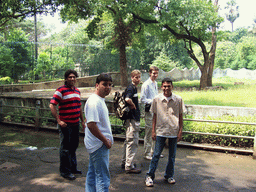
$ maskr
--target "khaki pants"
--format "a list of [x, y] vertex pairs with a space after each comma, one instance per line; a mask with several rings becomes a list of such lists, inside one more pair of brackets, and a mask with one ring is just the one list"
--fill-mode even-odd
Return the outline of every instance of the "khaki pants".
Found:
[[150, 112], [145, 112], [145, 128], [144, 145], [144, 156], [152, 156], [153, 154], [154, 149], [155, 145], [155, 141], [152, 140], [152, 124], [153, 114]]
[[125, 163], [125, 169], [128, 170], [135, 167], [134, 166], [133, 161], [138, 148], [139, 139], [140, 123], [141, 122], [136, 121], [133, 119], [127, 119], [125, 123], [126, 133], [126, 139], [124, 143], [123, 150], [123, 156], [122, 163]]

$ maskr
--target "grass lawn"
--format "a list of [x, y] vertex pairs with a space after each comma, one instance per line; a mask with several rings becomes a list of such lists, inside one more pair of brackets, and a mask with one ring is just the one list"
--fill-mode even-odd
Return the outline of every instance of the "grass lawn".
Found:
[[[183, 90], [185, 91], [178, 91], [174, 90], [173, 92], [178, 95], [180, 95], [183, 99], [185, 104], [198, 105], [211, 105], [224, 106], [243, 107], [256, 108], [256, 97], [255, 93], [256, 87], [256, 80], [241, 80], [230, 78], [219, 78], [217, 79], [213, 79], [213, 86], [221, 86], [224, 88], [220, 90], [205, 90], [201, 91], [195, 90], [189, 91]], [[199, 81], [181, 81], [179, 82], [174, 82], [174, 87], [199, 87]], [[234, 85], [234, 82], [243, 82], [243, 85]]]

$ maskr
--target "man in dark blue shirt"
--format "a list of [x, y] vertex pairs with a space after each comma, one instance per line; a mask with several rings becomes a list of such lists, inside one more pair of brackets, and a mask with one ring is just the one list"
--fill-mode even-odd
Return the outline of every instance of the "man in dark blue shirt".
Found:
[[131, 73], [131, 77], [132, 83], [126, 88], [125, 93], [125, 100], [129, 106], [130, 110], [129, 114], [129, 118], [125, 121], [126, 135], [126, 139], [124, 143], [124, 152], [122, 162], [122, 167], [125, 168], [126, 173], [134, 173], [136, 174], [141, 173], [141, 170], [136, 168], [133, 162], [136, 153], [138, 148], [139, 139], [140, 123], [140, 112], [139, 107], [137, 90], [137, 86], [140, 82], [141, 76], [141, 72], [138, 70], [133, 70]]

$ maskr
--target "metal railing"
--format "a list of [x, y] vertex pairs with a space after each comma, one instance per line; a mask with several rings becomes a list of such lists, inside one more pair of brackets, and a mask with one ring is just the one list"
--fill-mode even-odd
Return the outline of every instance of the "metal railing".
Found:
[[[15, 98], [23, 100], [23, 102], [20, 106], [12, 104], [8, 104], [8, 101], [4, 102], [4, 99], [0, 97], [0, 122], [4, 123], [11, 124], [26, 126], [35, 128], [35, 130], [44, 129], [52, 129], [57, 130], [56, 121], [52, 116], [50, 110], [48, 106], [50, 99], [35, 99], [32, 103], [30, 98]], [[229, 135], [225, 134], [207, 133], [199, 132], [183, 131], [184, 134], [189, 134], [204, 135], [220, 137], [235, 138], [241, 139], [254, 140], [254, 145], [253, 150], [245, 150], [239, 149], [243, 152], [248, 153], [252, 153], [254, 158], [256, 158], [256, 130], [255, 133], [255, 137], [251, 136]], [[199, 119], [190, 119], [184, 118], [184, 121], [189, 121], [209, 123], [217, 123], [232, 124], [247, 125], [256, 126], [256, 123], [239, 122], [227, 121], [205, 120]], [[113, 112], [113, 103], [107, 100], [109, 110]], [[192, 145], [198, 148], [198, 144], [190, 144], [181, 142], [180, 145], [190, 146]], [[20, 113], [26, 109], [30, 110], [30, 114], [35, 114], [33, 115], [28, 115]], [[29, 107], [24, 105], [24, 100], [29, 100], [28, 102], [33, 105]], [[122, 128], [123, 126], [119, 124], [112, 124], [112, 126]], [[211, 148], [216, 149], [216, 147], [206, 146], [202, 148]], [[84, 104], [86, 100], [82, 100], [82, 107]], [[31, 123], [26, 123], [26, 117]], [[110, 113], [111, 117], [115, 115], [114, 113]], [[17, 119], [14, 118], [17, 118], [21, 121], [17, 123]], [[224, 148], [228, 151], [233, 149]], [[120, 138], [120, 134], [115, 136]], [[51, 115], [46, 115], [42, 115], [47, 113]], [[238, 149], [232, 151], [239, 151]], [[15, 99], [14, 97], [10, 99]], [[145, 127], [140, 127], [143, 129]], [[123, 138], [125, 136], [121, 136]], [[83, 133], [83, 131], [80, 132]], [[44, 102], [44, 107], [43, 105]]]

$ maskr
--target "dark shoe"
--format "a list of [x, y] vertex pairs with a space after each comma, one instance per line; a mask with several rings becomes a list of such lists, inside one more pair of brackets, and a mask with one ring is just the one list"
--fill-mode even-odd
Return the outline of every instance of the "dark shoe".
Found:
[[82, 174], [82, 171], [78, 170], [76, 170], [71, 172], [74, 174]]
[[62, 177], [67, 179], [70, 180], [74, 180], [77, 178], [71, 173], [66, 173], [68, 174], [62, 173], [61, 174]]
[[141, 172], [141, 170], [136, 168], [132, 168], [124, 171], [128, 174], [140, 174]]

